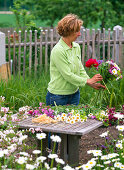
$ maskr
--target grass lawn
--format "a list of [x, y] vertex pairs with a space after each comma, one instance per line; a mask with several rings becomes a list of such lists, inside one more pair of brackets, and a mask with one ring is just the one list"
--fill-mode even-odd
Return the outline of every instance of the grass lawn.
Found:
[[[16, 27], [16, 19], [14, 14], [0, 14], [0, 27]], [[41, 27], [47, 27], [48, 26], [46, 22], [45, 21], [43, 22], [39, 20], [34, 20], [34, 21], [36, 24], [36, 26]]]
[[0, 14], [0, 27], [15, 27], [16, 25], [15, 15], [13, 14]]
[[[0, 14], [0, 27], [16, 27], [16, 19], [14, 14]], [[42, 21], [38, 19], [33, 21], [35, 22], [37, 27], [48, 27], [49, 26], [46, 21]], [[100, 28], [100, 21], [97, 21], [99, 22], [94, 25], [90, 25], [90, 23], [87, 27], [87, 28], [92, 29], [92, 28], [96, 29]], [[57, 22], [57, 20], [55, 23], [56, 26]]]

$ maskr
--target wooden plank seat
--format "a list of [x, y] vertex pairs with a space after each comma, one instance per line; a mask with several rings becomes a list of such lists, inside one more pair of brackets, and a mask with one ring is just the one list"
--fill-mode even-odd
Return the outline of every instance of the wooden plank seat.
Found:
[[60, 155], [63, 160], [70, 165], [78, 165], [79, 161], [79, 141], [82, 135], [86, 134], [103, 125], [103, 123], [99, 121], [95, 120], [89, 119], [85, 122], [77, 122], [73, 124], [68, 124], [64, 122], [60, 122], [47, 124], [39, 123], [32, 123], [32, 117], [30, 117], [15, 124], [19, 126], [19, 128], [23, 129], [36, 128], [41, 128], [43, 132], [47, 132], [46, 133], [50, 132], [55, 133], [59, 133], [62, 140], [60, 147]]

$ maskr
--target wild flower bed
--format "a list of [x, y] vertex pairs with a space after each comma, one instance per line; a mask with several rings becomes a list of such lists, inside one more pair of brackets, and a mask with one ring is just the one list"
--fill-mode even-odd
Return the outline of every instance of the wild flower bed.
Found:
[[[1, 96], [0, 99], [0, 114], [1, 112], [0, 121], [1, 126], [0, 137], [0, 166], [3, 169], [68, 169], [66, 170], [73, 169], [124, 169], [124, 140], [123, 135], [124, 131], [124, 127], [123, 123], [124, 119], [124, 107], [123, 105], [120, 113], [116, 112], [115, 108], [108, 108], [104, 111], [105, 110], [96, 109], [93, 107], [81, 105], [77, 107], [75, 106], [63, 106], [47, 107], [42, 103], [39, 104], [39, 107], [34, 108], [30, 106], [26, 106], [19, 108], [17, 116], [13, 116], [13, 113], [9, 107], [4, 107], [5, 102], [5, 98]], [[106, 126], [111, 125], [117, 125], [116, 127], [119, 133], [118, 139], [114, 139], [110, 142], [109, 140], [108, 142], [109, 132], [106, 132], [100, 135], [103, 138], [105, 138], [105, 143], [104, 147], [93, 150], [88, 151], [87, 150], [88, 154], [93, 154], [93, 158], [86, 163], [80, 166], [72, 167], [69, 165], [65, 165], [65, 162], [60, 158], [58, 156], [55, 152], [56, 144], [61, 142], [61, 138], [56, 135], [51, 136], [51, 140], [53, 141], [53, 149], [49, 153], [47, 157], [42, 154], [42, 141], [46, 138], [46, 134], [42, 132], [42, 129], [34, 129], [32, 128], [26, 131], [22, 130], [18, 130], [18, 128], [12, 125], [12, 122], [27, 118], [29, 116], [37, 117], [44, 114], [53, 119], [59, 119], [59, 121], [64, 121], [67, 123], [74, 123], [78, 121], [85, 121], [89, 118], [103, 121]], [[38, 139], [41, 143], [40, 149], [34, 148], [34, 145], [30, 146], [26, 145], [26, 141], [28, 141], [29, 135]], [[29, 154], [29, 150], [32, 150], [32, 153]], [[56, 168], [55, 166], [56, 161]]]

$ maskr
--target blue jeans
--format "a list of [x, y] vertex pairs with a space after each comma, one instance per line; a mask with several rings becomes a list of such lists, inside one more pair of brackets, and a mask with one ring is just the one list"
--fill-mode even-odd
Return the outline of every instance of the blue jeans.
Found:
[[69, 95], [59, 95], [53, 94], [48, 91], [46, 97], [46, 105], [49, 106], [47, 105], [55, 106], [55, 102], [56, 104], [57, 105], [68, 105], [66, 104], [72, 105], [70, 104], [74, 105], [78, 105], [79, 103], [80, 98], [80, 94], [79, 89], [76, 93]]
[[[79, 103], [80, 98], [80, 94], [79, 89], [76, 93], [69, 95], [57, 95], [53, 94], [48, 91], [46, 97], [46, 105], [49, 106], [47, 105], [55, 106], [55, 102], [57, 106], [58, 105], [65, 105], [69, 104], [78, 105]], [[51, 134], [49, 131], [48, 138], [48, 147], [50, 150], [51, 146], [51, 140], [50, 138]], [[58, 144], [57, 147], [56, 149], [58, 149]], [[59, 135], [58, 133], [57, 135]]]

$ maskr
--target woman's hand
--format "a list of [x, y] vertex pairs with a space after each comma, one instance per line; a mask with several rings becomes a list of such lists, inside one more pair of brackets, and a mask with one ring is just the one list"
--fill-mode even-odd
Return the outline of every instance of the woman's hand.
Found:
[[105, 89], [107, 88], [103, 85], [99, 83], [96, 83], [88, 85], [91, 86], [93, 88], [98, 90], [102, 88]]
[[87, 80], [87, 84], [92, 84], [102, 80], [103, 79], [101, 75], [99, 74], [94, 75], [91, 79], [89, 79]]
[[103, 79], [101, 75], [99, 74], [97, 74], [95, 75], [90, 79], [87, 80], [87, 84], [92, 87], [96, 89], [98, 89], [102, 88], [106, 89], [107, 88], [103, 85], [99, 83], [95, 83], [102, 80]]

